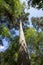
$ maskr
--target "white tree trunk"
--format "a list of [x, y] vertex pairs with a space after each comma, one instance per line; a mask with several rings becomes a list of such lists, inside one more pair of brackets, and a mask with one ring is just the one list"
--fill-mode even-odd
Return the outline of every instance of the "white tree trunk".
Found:
[[21, 19], [20, 21], [20, 36], [19, 43], [20, 47], [19, 45], [19, 50], [18, 61], [18, 65], [30, 65], [30, 62], [28, 52], [26, 43], [23, 30], [22, 25]]

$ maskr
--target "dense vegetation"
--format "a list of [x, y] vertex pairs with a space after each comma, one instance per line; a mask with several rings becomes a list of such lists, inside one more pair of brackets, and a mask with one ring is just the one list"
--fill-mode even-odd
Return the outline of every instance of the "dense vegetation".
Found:
[[[27, 43], [28, 52], [30, 59], [31, 65], [43, 65], [43, 17], [39, 18], [36, 18], [32, 17], [31, 22], [32, 20], [33, 28], [30, 28], [26, 25], [30, 25], [28, 23], [28, 17], [26, 17], [30, 14], [24, 12], [25, 7], [24, 3], [20, 4], [22, 3], [18, 0], [0, 0], [0, 37], [1, 35], [3, 40], [5, 37], [9, 39], [10, 43], [9, 47], [7, 48], [9, 49], [4, 50], [6, 51], [0, 52], [0, 65], [16, 65], [20, 62], [17, 62], [18, 56], [19, 42], [19, 33], [17, 36], [15, 31], [17, 30], [18, 32], [19, 30], [19, 19], [22, 19], [23, 27], [24, 32], [26, 41]], [[35, 3], [38, 3], [37, 4], [40, 2], [38, 1], [35, 0], [36, 1], [35, 2], [34, 4], [33, 2], [35, 1], [34, 0], [31, 1], [33, 1], [32, 3], [33, 3], [33, 5], [35, 4], [35, 7], [36, 5]], [[14, 31], [10, 31], [14, 28], [15, 30]], [[39, 31], [39, 29], [40, 27], [41, 31]], [[41, 5], [40, 9], [42, 7]], [[15, 35], [12, 35], [13, 34]]]

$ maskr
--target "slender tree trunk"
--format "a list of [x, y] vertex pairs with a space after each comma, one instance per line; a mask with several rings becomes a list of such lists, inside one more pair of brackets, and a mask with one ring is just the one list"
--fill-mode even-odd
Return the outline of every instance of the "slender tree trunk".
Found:
[[18, 65], [30, 65], [30, 62], [28, 52], [26, 43], [23, 30], [22, 25], [21, 19], [20, 21], [20, 35], [19, 46], [20, 44], [19, 48], [18, 61]]

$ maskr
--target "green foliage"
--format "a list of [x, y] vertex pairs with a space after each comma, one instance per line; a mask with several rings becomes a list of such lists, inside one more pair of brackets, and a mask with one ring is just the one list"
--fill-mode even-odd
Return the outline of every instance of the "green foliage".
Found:
[[10, 33], [8, 28], [7, 27], [6, 28], [4, 24], [0, 26], [0, 35], [3, 35], [1, 36], [11, 38], [11, 33]]
[[[36, 44], [38, 41], [37, 37], [38, 35], [35, 29], [33, 28], [34, 29], [29, 28], [31, 29], [27, 29], [27, 31], [25, 33], [26, 39], [28, 44], [29, 43], [36, 45]], [[30, 41], [31, 41], [31, 42], [30, 43]]]
[[43, 30], [43, 17], [32, 17], [32, 20], [31, 18], [33, 26], [37, 28], [41, 28], [42, 32]]
[[[18, 39], [19, 39], [17, 35], [14, 39], [14, 41], [13, 39], [8, 49], [4, 52], [0, 53], [0, 57], [1, 59], [0, 60], [3, 59], [1, 62], [3, 65], [8, 65], [6, 64], [11, 65], [17, 65], [18, 52], [18, 47], [19, 49], [18, 42], [19, 42]], [[3, 62], [5, 63], [2, 63]]]
[[27, 30], [26, 28], [25, 34], [26, 40], [28, 44], [28, 47], [30, 54], [31, 65], [43, 65], [43, 61], [41, 60], [43, 60], [42, 55], [43, 57], [43, 32], [38, 32], [33, 28], [28, 28]]
[[[18, 17], [18, 15], [20, 15], [22, 11], [22, 5], [19, 0], [2, 0], [1, 2], [0, 0], [0, 5], [2, 9], [0, 9], [1, 12], [3, 8], [5, 10], [7, 11], [11, 14], [16, 17]], [[1, 5], [1, 3], [2, 3], [2, 4]]]
[[[43, 32], [38, 33], [34, 28], [30, 28], [25, 30], [25, 35], [28, 46], [31, 46], [29, 47], [28, 48], [30, 53], [30, 57], [31, 65], [43, 65], [43, 51], [41, 50], [43, 47]], [[7, 65], [16, 65], [17, 63], [18, 54], [19, 44], [19, 37], [17, 36], [15, 36], [14, 39], [12, 39], [11, 43], [8, 49], [3, 53], [1, 54], [0, 52], [1, 59], [3, 55], [4, 61], [3, 59], [4, 64], [3, 65], [7, 64], [5, 65], [9, 64]], [[2, 55], [2, 56], [1, 57], [1, 55]]]
[[10, 37], [11, 35], [8, 28], [4, 28], [2, 34], [3, 36], [11, 38]]
[[[43, 0], [28, 0], [28, 5], [31, 5], [33, 6], [31, 7], [35, 7], [39, 9], [42, 8], [43, 10]], [[31, 3], [32, 4], [30, 4], [30, 3]]]

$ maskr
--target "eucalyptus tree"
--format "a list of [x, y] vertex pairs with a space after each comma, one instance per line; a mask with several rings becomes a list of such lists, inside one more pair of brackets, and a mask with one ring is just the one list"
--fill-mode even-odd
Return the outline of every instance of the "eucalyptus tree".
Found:
[[[30, 62], [28, 52], [26, 43], [23, 30], [22, 25], [23, 22], [22, 21], [27, 20], [27, 15], [29, 14], [25, 14], [24, 11], [23, 9], [22, 11], [23, 7], [23, 6], [19, 0], [0, 0], [0, 8], [1, 6], [0, 10], [0, 14], [2, 18], [3, 16], [5, 20], [7, 15], [7, 19], [8, 17], [10, 19], [10, 23], [8, 24], [8, 28], [9, 28], [13, 25], [15, 27], [19, 28], [20, 30], [20, 35], [19, 48], [18, 59], [18, 63], [16, 64], [20, 65], [24, 65], [25, 64], [26, 65], [30, 65]], [[4, 35], [5, 33], [7, 35], [5, 35], [4, 36], [8, 35], [6, 33], [7, 33], [8, 32], [5, 32], [9, 30], [7, 29], [8, 30], [4, 29], [5, 30], [4, 33], [5, 31]], [[22, 20], [21, 20], [21, 16], [19, 15], [21, 15], [24, 14]], [[6, 23], [7, 23], [7, 22], [6, 21]], [[20, 26], [19, 27], [19, 25], [20, 25]]]
[[28, 51], [25, 38], [24, 36], [24, 32], [23, 31], [21, 19], [22, 17], [20, 19], [20, 35], [19, 46], [20, 46], [18, 56], [18, 63], [19, 61], [18, 65], [30, 65], [29, 54], [28, 56]]

